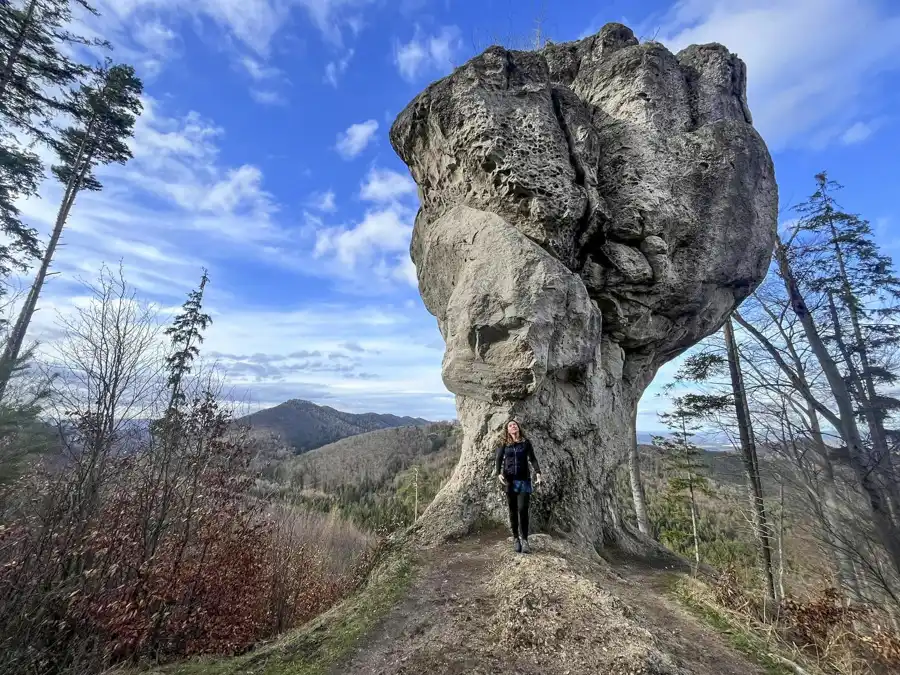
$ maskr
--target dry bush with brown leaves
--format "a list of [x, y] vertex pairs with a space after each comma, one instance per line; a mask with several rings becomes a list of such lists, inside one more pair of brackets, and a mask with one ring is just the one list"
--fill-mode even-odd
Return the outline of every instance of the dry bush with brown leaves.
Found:
[[708, 586], [715, 604], [725, 609], [741, 622], [807, 658], [824, 672], [895, 673], [900, 669], [900, 635], [890, 627], [889, 617], [870, 605], [848, 603], [835, 588], [826, 585], [818, 594], [807, 598], [789, 597], [783, 599], [775, 611], [769, 610], [767, 614], [758, 599], [747, 594], [740, 584], [734, 570], [726, 569]]
[[[116, 663], [165, 660], [206, 653], [235, 653], [319, 614], [356, 587], [374, 549], [374, 540], [334, 521], [319, 522], [285, 510], [271, 512], [266, 503], [246, 497], [252, 478], [244, 471], [250, 455], [235, 441], [222, 439], [230, 420], [210, 396], [190, 403], [177, 451], [151, 446], [124, 456], [77, 455], [64, 472], [32, 474], [20, 487], [17, 513], [10, 513], [0, 535], [0, 672], [92, 673]], [[82, 464], [87, 461], [103, 467], [98, 474]], [[337, 550], [345, 554], [340, 569], [335, 563]]]
[[[215, 381], [190, 369], [209, 318], [201, 312], [205, 277], [168, 330], [172, 345], [167, 356], [157, 345], [158, 327], [151, 312], [139, 303], [120, 275], [104, 273], [98, 285], [89, 289], [90, 302], [62, 327], [66, 337], [54, 368], [60, 374], [55, 411], [66, 414], [59, 424], [59, 446], [51, 461], [23, 477], [2, 503], [0, 523], [0, 672], [40, 675], [88, 675], [121, 663], [158, 662], [207, 653], [237, 653], [326, 609], [357, 583], [374, 550], [370, 541], [354, 540], [339, 529], [306, 531], [302, 520], [294, 519], [285, 537], [286, 520], [273, 517], [268, 502], [250, 495], [252, 447], [216, 395]], [[343, 570], [328, 562], [334, 549], [349, 550], [358, 546]]]

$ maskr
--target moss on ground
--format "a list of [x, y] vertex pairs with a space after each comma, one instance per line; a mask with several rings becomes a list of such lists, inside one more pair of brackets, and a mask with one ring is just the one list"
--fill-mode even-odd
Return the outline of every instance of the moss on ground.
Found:
[[285, 635], [274, 642], [239, 657], [194, 660], [157, 668], [146, 675], [324, 675], [349, 654], [403, 596], [408, 588], [413, 574], [412, 564], [407, 554], [400, 554], [395, 558], [385, 562], [360, 592], [302, 627]]
[[692, 593], [683, 578], [673, 585], [671, 591], [674, 597], [695, 616], [722, 635], [729, 643], [735, 649], [763, 667], [769, 675], [795, 675], [793, 670], [769, 656], [772, 649], [764, 640], [750, 630], [735, 624], [728, 616], [709, 604], [701, 601]]

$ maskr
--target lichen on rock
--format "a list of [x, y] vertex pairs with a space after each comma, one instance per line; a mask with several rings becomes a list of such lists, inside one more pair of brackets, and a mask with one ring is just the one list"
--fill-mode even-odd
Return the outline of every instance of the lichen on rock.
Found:
[[536, 524], [598, 545], [630, 535], [616, 512], [610, 482], [629, 447], [633, 408], [660, 366], [715, 330], [763, 278], [770, 258], [777, 217], [777, 193], [771, 157], [752, 123], [746, 100], [746, 68], [721, 44], [691, 46], [674, 55], [658, 42], [639, 43], [628, 27], [609, 23], [596, 36], [527, 53], [492, 47], [419, 94], [395, 120], [390, 140], [419, 186], [421, 204], [410, 245], [422, 296], [446, 343], [442, 379], [457, 398], [458, 416], [464, 430], [463, 454], [455, 473], [422, 519], [422, 528], [439, 537], [464, 532], [483, 516], [502, 520], [505, 508], [490, 474], [497, 433], [510, 415], [521, 418], [544, 466], [547, 486], [535, 495]]

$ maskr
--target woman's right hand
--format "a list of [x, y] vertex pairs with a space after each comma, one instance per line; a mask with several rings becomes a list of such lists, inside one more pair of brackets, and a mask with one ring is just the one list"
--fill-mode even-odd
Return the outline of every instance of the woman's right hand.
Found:
[[505, 486], [507, 485], [507, 481], [503, 475], [498, 473], [497, 477], [501, 485]]

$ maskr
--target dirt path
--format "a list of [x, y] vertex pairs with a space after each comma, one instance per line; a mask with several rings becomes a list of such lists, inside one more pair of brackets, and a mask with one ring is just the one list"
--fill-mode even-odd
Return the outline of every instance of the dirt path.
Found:
[[500, 535], [486, 535], [421, 553], [417, 563], [418, 573], [405, 599], [381, 621], [378, 628], [363, 640], [356, 650], [332, 670], [333, 675], [455, 674], [580, 675], [589, 673], [634, 674], [761, 675], [764, 671], [727, 646], [719, 635], [707, 628], [659, 590], [666, 571], [618, 563], [612, 568], [596, 561], [580, 560], [559, 543], [541, 535], [533, 538], [533, 555], [514, 555], [509, 542]]

